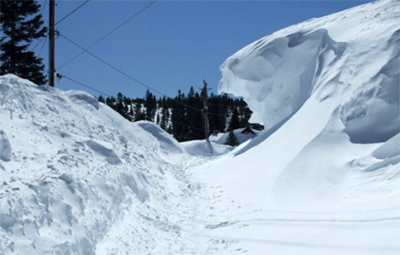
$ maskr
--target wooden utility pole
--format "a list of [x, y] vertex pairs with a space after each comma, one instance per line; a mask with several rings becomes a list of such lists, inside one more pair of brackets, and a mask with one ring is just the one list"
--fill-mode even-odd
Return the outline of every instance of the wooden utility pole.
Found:
[[55, 0], [50, 0], [49, 3], [49, 10], [50, 8], [49, 17], [49, 85], [53, 87], [55, 86], [55, 35]]
[[205, 122], [205, 138], [208, 142], [209, 134], [209, 127], [208, 110], [208, 93], [207, 82], [204, 80], [203, 79], [204, 87], [202, 93], [203, 100], [203, 104], [204, 112], [203, 111]]

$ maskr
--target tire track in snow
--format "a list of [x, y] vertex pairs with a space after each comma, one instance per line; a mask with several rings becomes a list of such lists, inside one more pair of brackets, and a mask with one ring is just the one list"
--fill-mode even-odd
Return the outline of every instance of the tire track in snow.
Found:
[[299, 248], [316, 249], [328, 249], [335, 250], [360, 252], [361, 251], [372, 252], [370, 251], [378, 252], [380, 255], [382, 252], [389, 253], [394, 253], [400, 251], [400, 246], [376, 246], [368, 245], [370, 246], [360, 245], [347, 245], [335, 244], [311, 243], [291, 241], [287, 241], [267, 239], [248, 238], [236, 237], [232, 237], [212, 236], [215, 238], [227, 240], [235, 242], [243, 242], [258, 243], [268, 245], [287, 246]]
[[[205, 226], [206, 228], [213, 229], [222, 227], [226, 227], [230, 226], [234, 224], [253, 223], [261, 224], [266, 223], [336, 223], [369, 223], [389, 221], [400, 221], [400, 216], [396, 217], [379, 218], [373, 219], [288, 219], [278, 218], [262, 219], [242, 220], [232, 221], [230, 222], [228, 221], [211, 223], [211, 224]], [[205, 223], [207, 221], [202, 221]]]

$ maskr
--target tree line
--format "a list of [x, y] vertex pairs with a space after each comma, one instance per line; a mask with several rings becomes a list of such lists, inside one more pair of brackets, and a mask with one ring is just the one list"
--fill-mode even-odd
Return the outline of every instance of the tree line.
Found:
[[[0, 23], [2, 32], [0, 36], [0, 75], [11, 73], [30, 80], [39, 85], [43, 85], [47, 82], [42, 58], [35, 56], [34, 51], [29, 49], [33, 41], [46, 37], [47, 29], [44, 25], [43, 18], [40, 12], [40, 5], [34, 0], [15, 0], [1, 1], [0, 5]], [[118, 93], [116, 97], [106, 97], [100, 96], [98, 100], [105, 103], [124, 117], [131, 121], [147, 120], [155, 123], [172, 135], [179, 141], [185, 141], [205, 138], [205, 132], [203, 102], [203, 97], [191, 87], [186, 95], [179, 90], [175, 97], [165, 97], [157, 98], [148, 90], [144, 98], [130, 98]], [[241, 99], [234, 99], [225, 95], [211, 95], [208, 99], [209, 133], [224, 132], [247, 126], [251, 113], [245, 102]]]
[[[98, 100], [106, 104], [131, 122], [143, 120], [151, 121], [172, 135], [179, 141], [185, 141], [205, 138], [205, 127], [204, 123], [205, 119], [203, 105], [203, 99], [199, 93], [191, 86], [187, 95], [179, 89], [175, 97], [168, 97], [164, 96], [158, 98], [148, 90], [143, 98], [130, 98], [119, 92], [116, 97], [107, 97], [99, 96]], [[247, 126], [251, 113], [246, 103], [240, 98], [232, 98], [225, 94], [221, 95], [216, 95], [212, 93], [208, 98], [208, 107], [209, 129], [210, 134], [221, 132], [225, 132]]]

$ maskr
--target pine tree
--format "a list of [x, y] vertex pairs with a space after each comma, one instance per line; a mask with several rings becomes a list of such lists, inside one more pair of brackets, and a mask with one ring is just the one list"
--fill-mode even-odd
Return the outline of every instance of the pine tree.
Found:
[[140, 102], [136, 102], [135, 109], [135, 115], [134, 120], [136, 121], [145, 120], [145, 117], [143, 113], [142, 114], [141, 104]]
[[225, 142], [226, 145], [235, 146], [239, 145], [239, 142], [237, 138], [232, 129], [231, 129], [227, 138]]
[[238, 111], [235, 106], [235, 110], [234, 108], [231, 119], [229, 126], [229, 129], [232, 130], [240, 128], [240, 123]]
[[101, 95], [99, 95], [98, 100], [100, 102], [105, 103], [105, 100], [103, 96]]
[[0, 21], [2, 29], [2, 37], [0, 38], [1, 62], [0, 74], [12, 73], [24, 78], [28, 79], [37, 84], [42, 85], [46, 83], [46, 77], [43, 73], [44, 69], [44, 64], [42, 64], [42, 59], [35, 56], [33, 51], [29, 51], [28, 48], [32, 41], [45, 36], [47, 28], [43, 26], [44, 22], [41, 14], [38, 14], [40, 10], [40, 5], [33, 0], [1, 0], [0, 17]]

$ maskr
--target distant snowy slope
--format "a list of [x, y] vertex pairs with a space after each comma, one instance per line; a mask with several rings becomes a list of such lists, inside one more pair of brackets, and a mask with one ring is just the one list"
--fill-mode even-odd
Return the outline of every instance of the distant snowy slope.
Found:
[[[0, 254], [149, 254], [179, 254], [182, 245], [180, 228], [176, 224], [180, 206], [174, 206], [174, 212], [170, 208], [181, 200], [180, 194], [187, 189], [184, 178], [179, 176], [183, 170], [182, 165], [172, 164], [160, 157], [166, 150], [160, 143], [173, 145], [177, 141], [165, 139], [159, 141], [143, 129], [126, 120], [85, 92], [71, 91], [65, 92], [49, 87], [40, 87], [13, 75], [0, 76]], [[177, 145], [174, 151], [169, 151], [169, 156], [178, 153], [183, 158], [182, 152]]]

